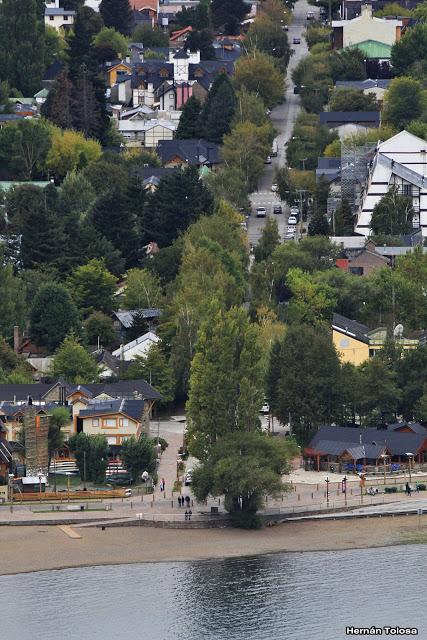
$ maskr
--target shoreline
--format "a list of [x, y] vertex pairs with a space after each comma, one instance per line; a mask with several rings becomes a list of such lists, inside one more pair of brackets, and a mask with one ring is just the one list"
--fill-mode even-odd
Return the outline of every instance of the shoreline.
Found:
[[134, 526], [128, 527], [108, 528], [104, 531], [89, 527], [73, 528], [82, 538], [72, 539], [57, 526], [44, 525], [20, 527], [0, 528], [0, 543], [5, 552], [0, 559], [0, 576], [43, 571], [111, 565], [168, 562], [191, 562], [283, 553], [328, 552], [355, 549], [374, 548], [415, 543], [427, 543], [427, 518], [420, 527], [415, 516], [391, 516], [379, 518], [345, 521], [293, 521], [256, 531], [248, 531], [236, 529], [178, 530], [157, 529]]

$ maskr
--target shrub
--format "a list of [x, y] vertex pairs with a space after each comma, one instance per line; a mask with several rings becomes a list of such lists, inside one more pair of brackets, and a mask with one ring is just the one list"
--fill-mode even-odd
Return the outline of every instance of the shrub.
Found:
[[157, 442], [161, 445], [161, 449], [163, 453], [164, 452], [168, 446], [168, 443], [164, 438], [160, 437], [159, 438], [155, 437], [153, 438], [152, 438], [154, 443], [157, 444]]
[[233, 527], [245, 529], [262, 529], [262, 521], [260, 517], [256, 513], [252, 513], [244, 512], [238, 511], [240, 512], [233, 512], [230, 514]]
[[417, 483], [416, 487], [417, 489], [417, 490], [421, 491], [425, 491], [427, 488], [426, 484], [421, 483]]
[[385, 493], [389, 493], [387, 494], [393, 493], [397, 493], [398, 489], [397, 490], [397, 486], [392, 486], [394, 487], [385, 487]]

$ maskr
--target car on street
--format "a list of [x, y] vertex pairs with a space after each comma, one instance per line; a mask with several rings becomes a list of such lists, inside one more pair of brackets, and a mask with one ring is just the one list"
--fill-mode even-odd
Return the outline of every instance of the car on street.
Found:
[[306, 19], [309, 20], [313, 20], [315, 19], [314, 12], [310, 11], [308, 11], [306, 15]]
[[274, 205], [273, 210], [273, 214], [282, 214], [282, 206], [280, 205]]
[[260, 206], [256, 208], [256, 217], [259, 218], [265, 218], [266, 216], [266, 208], [262, 206]]
[[264, 162], [264, 164], [271, 164], [272, 162], [270, 155], [269, 154]]
[[273, 192], [277, 192], [278, 190], [278, 185], [274, 183], [273, 183], [271, 187], [271, 191]]
[[288, 226], [287, 231], [287, 233], [293, 234], [294, 235], [296, 230], [295, 226]]
[[268, 414], [270, 410], [269, 404], [265, 401], [264, 402], [260, 410], [260, 413], [264, 414]]
[[130, 475], [120, 474], [116, 474], [118, 475], [110, 475], [106, 476], [105, 481], [106, 479], [106, 483], [118, 486], [126, 486], [132, 484], [132, 479]]
[[184, 485], [187, 486], [191, 484], [192, 483], [193, 475], [193, 469], [188, 469], [185, 475], [184, 480]]
[[286, 232], [284, 236], [284, 239], [287, 240], [294, 240], [295, 238], [295, 233], [292, 233]]
[[299, 44], [301, 43], [301, 39], [298, 37], [294, 37], [293, 39], [293, 43], [294, 45]]
[[248, 228], [247, 222], [245, 221], [240, 223], [240, 227], [241, 227], [243, 231], [247, 232]]
[[288, 225], [292, 225], [292, 226], [297, 224], [297, 218], [295, 216], [291, 215], [290, 215], [288, 219]]

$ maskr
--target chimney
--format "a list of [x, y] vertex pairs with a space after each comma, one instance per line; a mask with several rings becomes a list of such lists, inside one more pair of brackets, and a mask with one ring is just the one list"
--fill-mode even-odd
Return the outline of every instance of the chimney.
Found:
[[17, 355], [19, 351], [20, 341], [20, 337], [19, 326], [15, 325], [13, 331], [13, 337], [14, 351]]
[[370, 18], [372, 18], [372, 5], [370, 4], [363, 4], [361, 8], [361, 14], [362, 16], [366, 16]]

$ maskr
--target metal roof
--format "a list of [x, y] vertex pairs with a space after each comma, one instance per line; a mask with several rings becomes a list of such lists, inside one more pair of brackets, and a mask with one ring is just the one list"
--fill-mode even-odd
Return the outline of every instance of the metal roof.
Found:
[[360, 49], [367, 58], [372, 59], [387, 59], [391, 58], [391, 45], [380, 42], [373, 40], [365, 40], [365, 41], [352, 45], [347, 46], [342, 50]]

